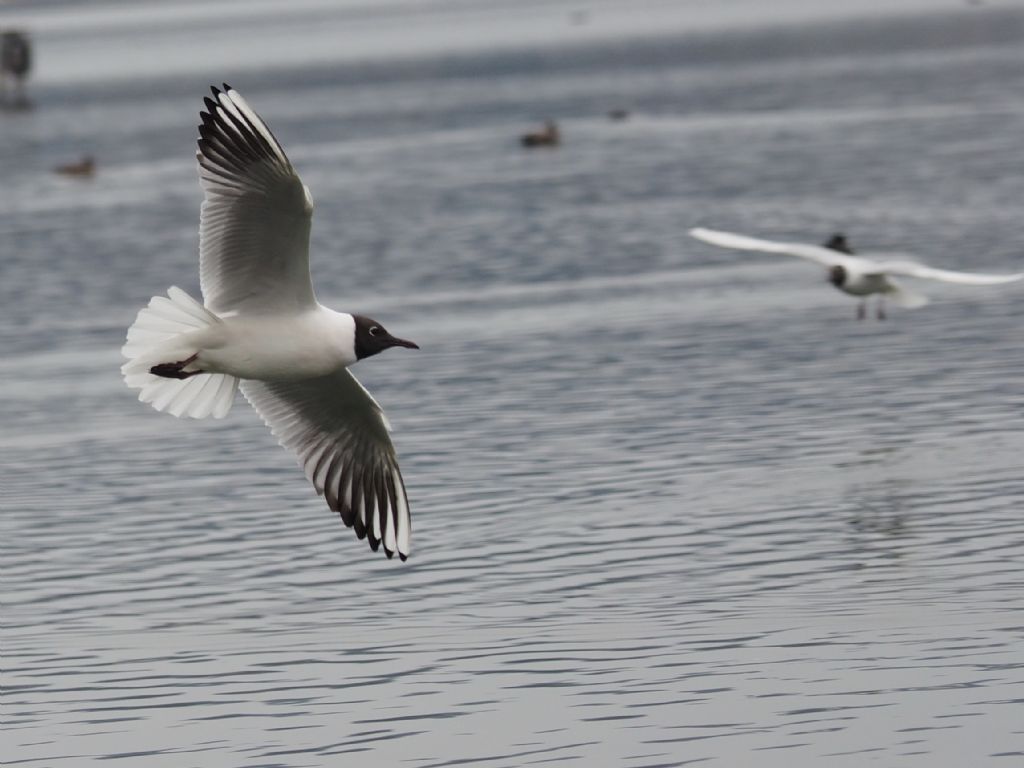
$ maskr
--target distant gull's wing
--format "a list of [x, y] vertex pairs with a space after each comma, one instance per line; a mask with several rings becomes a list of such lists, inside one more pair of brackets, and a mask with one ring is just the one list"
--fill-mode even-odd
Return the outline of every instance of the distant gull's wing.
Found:
[[382, 542], [389, 559], [396, 551], [404, 561], [410, 552], [411, 522], [407, 496], [386, 420], [379, 405], [346, 368], [323, 377], [294, 381], [242, 381], [241, 390], [283, 446], [296, 452], [306, 475], [333, 510], [339, 512], [345, 524], [354, 528], [358, 538], [368, 537], [371, 548], [376, 551]]
[[829, 267], [839, 265], [858, 271], [863, 271], [869, 264], [866, 260], [817, 245], [771, 241], [722, 231], [703, 228], [694, 228], [688, 231], [691, 236], [708, 243], [721, 247], [743, 250], [783, 254], [806, 259]]
[[292, 311], [316, 304], [309, 273], [308, 247], [313, 202], [273, 133], [237, 92], [225, 84], [223, 92], [213, 87], [213, 98], [205, 98], [206, 111], [202, 112], [197, 156], [205, 197], [201, 210], [200, 233], [200, 276], [205, 306], [216, 313], [241, 309], [249, 312]]
[[1024, 279], [1024, 273], [1001, 275], [983, 274], [933, 268], [913, 261], [891, 261], [879, 260], [876, 266], [878, 271], [886, 273], [967, 285], [987, 285], [1009, 283]]

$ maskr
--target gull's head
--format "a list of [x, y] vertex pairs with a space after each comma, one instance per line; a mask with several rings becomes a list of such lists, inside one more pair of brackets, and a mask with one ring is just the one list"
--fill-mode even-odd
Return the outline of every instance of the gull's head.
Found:
[[391, 347], [404, 347], [414, 349], [419, 349], [418, 345], [413, 342], [392, 336], [380, 323], [368, 317], [359, 315], [353, 315], [355, 323], [355, 350], [357, 361], [377, 354]]
[[840, 232], [836, 232], [826, 241], [822, 245], [827, 248], [843, 253], [852, 255], [854, 253], [848, 242], [844, 233]]
[[843, 286], [847, 279], [847, 271], [842, 265], [833, 265], [828, 271], [828, 282], [838, 288]]

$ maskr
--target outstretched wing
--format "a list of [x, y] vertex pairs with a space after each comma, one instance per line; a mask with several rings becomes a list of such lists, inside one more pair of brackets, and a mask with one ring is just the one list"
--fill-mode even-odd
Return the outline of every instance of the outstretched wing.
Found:
[[880, 271], [886, 273], [967, 285], [987, 285], [1009, 283], [1024, 279], [1024, 273], [997, 275], [965, 272], [933, 268], [925, 265], [910, 261], [879, 261], [875, 267]]
[[367, 538], [374, 552], [382, 542], [389, 559], [396, 551], [404, 561], [410, 552], [411, 522], [408, 501], [395, 450], [388, 433], [388, 427], [380, 406], [346, 368], [323, 377], [294, 381], [242, 381], [241, 390], [282, 445], [296, 453], [307, 477], [333, 510], [339, 512], [345, 524], [354, 528], [358, 538]]
[[242, 310], [249, 312], [293, 311], [316, 303], [309, 272], [308, 244], [313, 206], [311, 197], [274, 136], [262, 120], [235, 90], [224, 84], [224, 91], [212, 87], [213, 98], [205, 98], [206, 111], [201, 112], [197, 157], [205, 196], [200, 219], [200, 277], [205, 306], [215, 312]]
[[839, 265], [855, 271], [863, 271], [870, 264], [867, 260], [852, 256], [821, 246], [809, 244], [781, 242], [760, 239], [723, 231], [704, 228], [694, 228], [689, 230], [690, 235], [705, 242], [721, 247], [743, 250], [782, 254], [794, 256], [812, 261], [829, 267]]

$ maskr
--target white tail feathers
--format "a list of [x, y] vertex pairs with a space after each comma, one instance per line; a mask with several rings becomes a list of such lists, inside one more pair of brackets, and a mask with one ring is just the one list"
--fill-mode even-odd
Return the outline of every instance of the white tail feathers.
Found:
[[890, 280], [891, 289], [886, 292], [885, 296], [904, 308], [913, 309], [923, 307], [929, 303], [928, 297], [905, 288]]
[[[152, 298], [148, 306], [140, 310], [135, 321], [129, 329], [121, 354], [129, 360], [120, 369], [129, 388], [140, 389], [139, 400], [151, 404], [157, 411], [165, 411], [177, 416], [223, 418], [231, 408], [238, 385], [238, 378], [223, 374], [201, 373], [182, 379], [160, 377], [149, 372], [152, 366], [186, 360], [199, 351], [189, 343], [188, 334], [222, 322], [219, 318], [180, 288], [170, 287], [167, 297], [159, 296]], [[185, 365], [182, 370], [190, 371]]]

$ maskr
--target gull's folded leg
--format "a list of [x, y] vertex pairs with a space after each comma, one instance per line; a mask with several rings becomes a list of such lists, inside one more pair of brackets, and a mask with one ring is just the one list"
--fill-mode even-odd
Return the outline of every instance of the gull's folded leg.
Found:
[[186, 379], [204, 372], [200, 370], [186, 371], [183, 369], [196, 360], [198, 356], [198, 352], [183, 360], [170, 363], [163, 363], [150, 367], [150, 373], [160, 377], [176, 379]]

